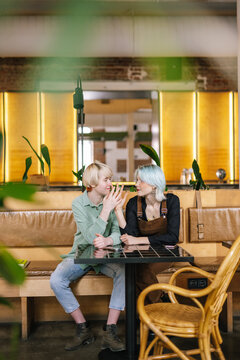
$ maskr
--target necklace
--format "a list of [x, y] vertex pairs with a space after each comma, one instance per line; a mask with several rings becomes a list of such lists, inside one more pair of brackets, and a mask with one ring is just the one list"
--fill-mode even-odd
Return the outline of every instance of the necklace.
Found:
[[152, 207], [148, 205], [146, 208], [146, 215], [148, 220], [154, 220], [154, 219], [159, 217], [160, 215], [160, 211], [159, 206], [156, 208]]

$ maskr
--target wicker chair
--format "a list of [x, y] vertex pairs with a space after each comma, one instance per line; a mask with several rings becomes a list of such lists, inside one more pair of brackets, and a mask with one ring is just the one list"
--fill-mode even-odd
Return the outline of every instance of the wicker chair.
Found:
[[[211, 360], [211, 352], [215, 352], [220, 360], [226, 360], [220, 346], [222, 339], [219, 330], [218, 321], [222, 308], [227, 296], [227, 290], [230, 283], [239, 264], [240, 252], [240, 235], [233, 244], [215, 275], [195, 267], [185, 267], [175, 272], [171, 278], [169, 284], [155, 284], [148, 287], [140, 294], [137, 305], [140, 319], [140, 347], [139, 360], [148, 359], [166, 359], [179, 358], [185, 360], [191, 360], [195, 359], [192, 355], [200, 354], [202, 360]], [[204, 289], [200, 290], [188, 290], [175, 286], [177, 276], [184, 272], [192, 272], [208, 278], [209, 285]], [[147, 294], [152, 291], [161, 290], [168, 292], [171, 303], [158, 303], [144, 306], [144, 301]], [[174, 336], [184, 338], [198, 338], [198, 349], [180, 350], [168, 336]], [[188, 305], [180, 304], [174, 294], [191, 299], [193, 305]], [[149, 328], [153, 331], [155, 335], [154, 339], [148, 345], [148, 338]], [[203, 304], [199, 299], [203, 297], [205, 300]], [[149, 354], [152, 349], [152, 355]], [[167, 352], [163, 351], [168, 348]]]

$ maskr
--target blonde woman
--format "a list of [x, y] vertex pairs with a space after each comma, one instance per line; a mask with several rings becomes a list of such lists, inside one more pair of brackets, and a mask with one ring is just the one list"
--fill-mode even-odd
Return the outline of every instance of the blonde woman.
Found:
[[87, 190], [73, 201], [72, 208], [77, 227], [77, 231], [74, 238], [73, 246], [69, 254], [65, 255], [63, 260], [58, 266], [52, 275], [50, 281], [51, 286], [58, 300], [66, 312], [70, 314], [76, 323], [76, 334], [72, 340], [65, 346], [65, 350], [76, 350], [82, 345], [94, 342], [94, 336], [80, 308], [80, 306], [69, 285], [73, 281], [81, 277], [93, 268], [108, 276], [113, 278], [113, 289], [110, 301], [108, 319], [103, 332], [102, 349], [109, 348], [113, 351], [120, 351], [124, 349], [124, 345], [118, 337], [116, 333], [116, 325], [121, 311], [123, 311], [125, 306], [125, 270], [124, 265], [118, 264], [101, 264], [93, 267], [86, 264], [82, 265], [74, 263], [74, 255], [78, 246], [89, 244], [101, 249], [110, 245], [115, 245], [120, 243], [120, 232], [114, 209], [121, 201], [119, 194], [115, 193], [111, 183], [112, 173], [111, 169], [106, 165], [96, 161], [87, 167], [83, 175], [83, 183]]

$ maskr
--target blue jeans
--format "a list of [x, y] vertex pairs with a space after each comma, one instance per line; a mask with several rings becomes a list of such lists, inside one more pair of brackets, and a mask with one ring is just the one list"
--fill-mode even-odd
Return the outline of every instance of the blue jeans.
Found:
[[[83, 270], [79, 264], [75, 264], [73, 258], [65, 258], [57, 267], [51, 276], [50, 281], [50, 285], [55, 294], [57, 299], [64, 309], [66, 313], [71, 313], [76, 310], [80, 306], [70, 287], [69, 286], [71, 282], [78, 279], [93, 268], [90, 266]], [[109, 308], [120, 310], [124, 310], [125, 306], [125, 266], [121, 264], [110, 263], [100, 265], [100, 272], [105, 275], [109, 277], [113, 278], [113, 288], [110, 301]]]

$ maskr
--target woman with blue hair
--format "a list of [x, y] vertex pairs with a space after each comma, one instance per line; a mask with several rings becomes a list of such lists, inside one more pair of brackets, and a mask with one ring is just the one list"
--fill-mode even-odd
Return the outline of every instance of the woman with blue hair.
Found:
[[[164, 195], [166, 184], [164, 173], [160, 167], [156, 165], [147, 165], [139, 167], [136, 171], [136, 187], [138, 195], [129, 200], [126, 207], [126, 219], [124, 218], [122, 208], [126, 198], [126, 194], [121, 203], [115, 207], [115, 212], [120, 228], [122, 242], [126, 245], [131, 245], [146, 244], [155, 246], [166, 245], [174, 245], [178, 242], [180, 221], [180, 207], [179, 198], [175, 195], [171, 193]], [[136, 283], [138, 294], [148, 285], [158, 282], [156, 275], [163, 270], [170, 266], [166, 263], [157, 263], [153, 264], [142, 264], [138, 266], [137, 273], [137, 281]], [[162, 294], [155, 292], [151, 292], [149, 302], [159, 302]]]

